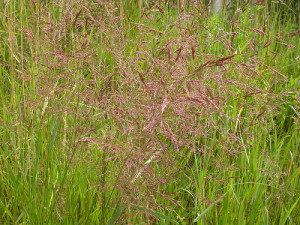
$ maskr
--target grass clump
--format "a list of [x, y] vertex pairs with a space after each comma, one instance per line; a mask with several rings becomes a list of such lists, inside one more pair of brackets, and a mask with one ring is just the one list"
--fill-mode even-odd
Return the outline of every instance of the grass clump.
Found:
[[241, 1], [226, 14], [208, 15], [208, 5], [201, 1], [144, 1], [29, 1], [15, 0], [2, 3], [0, 34], [1, 45], [0, 108], [1, 120], [0, 145], [1, 153], [0, 217], [4, 224], [16, 223], [33, 224], [47, 223], [78, 224], [259, 224], [296, 224], [299, 220], [299, 121], [299, 27], [297, 14], [287, 18], [284, 9], [275, 2], [255, 5]]

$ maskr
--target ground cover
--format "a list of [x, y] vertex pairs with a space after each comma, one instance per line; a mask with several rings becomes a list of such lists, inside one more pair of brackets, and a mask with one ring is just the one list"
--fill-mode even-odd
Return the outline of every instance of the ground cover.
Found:
[[300, 224], [299, 212], [299, 81], [299, 3], [278, 1], [253, 5], [248, 1], [236, 1], [229, 11], [212, 16], [205, 1], [136, 1], [22, 1], [14, 0], [1, 3], [0, 48], [0, 130], [0, 221], [4, 224], [188, 224]]

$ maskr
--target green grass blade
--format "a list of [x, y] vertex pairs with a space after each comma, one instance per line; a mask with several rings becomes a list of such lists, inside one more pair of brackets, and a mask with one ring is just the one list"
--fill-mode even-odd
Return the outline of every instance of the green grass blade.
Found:
[[222, 197], [225, 197], [229, 191], [228, 191], [214, 203], [212, 204], [207, 208], [198, 216], [193, 220], [193, 223], [195, 223], [201, 219], [206, 214], [219, 202], [224, 198]]
[[122, 206], [120, 206], [112, 216], [108, 222], [107, 225], [111, 225], [115, 224], [115, 223], [121, 214], [122, 212], [126, 207]]
[[165, 220], [171, 222], [175, 224], [179, 224], [178, 222], [162, 214], [152, 210], [136, 205], [131, 205], [138, 209], [144, 211], [145, 211], [160, 219]]
[[280, 221], [280, 225], [282, 225], [286, 224], [286, 222], [290, 215], [293, 210], [297, 204], [300, 199], [299, 197], [289, 210], [286, 214], [284, 218]]

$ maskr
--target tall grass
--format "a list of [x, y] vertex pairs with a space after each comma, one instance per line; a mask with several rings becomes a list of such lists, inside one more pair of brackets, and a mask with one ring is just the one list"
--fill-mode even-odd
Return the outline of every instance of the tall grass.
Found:
[[245, 1], [236, 1], [229, 12], [209, 16], [209, 6], [203, 1], [32, 1], [12, 0], [1, 3], [0, 50], [1, 75], [0, 102], [1, 125], [0, 140], [0, 221], [4, 224], [178, 224], [299, 224], [299, 196], [299, 25], [299, 4], [293, 1], [264, 3], [255, 5]]

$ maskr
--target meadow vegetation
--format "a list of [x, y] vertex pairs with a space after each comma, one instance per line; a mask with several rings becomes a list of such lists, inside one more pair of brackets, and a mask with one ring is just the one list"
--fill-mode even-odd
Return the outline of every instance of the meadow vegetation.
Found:
[[214, 15], [209, 13], [209, 1], [133, 0], [106, 1], [96, 0], [4, 0], [0, 4], [0, 224], [281, 224], [300, 224], [299, 210], [300, 188], [299, 178], [300, 114], [299, 80], [300, 68], [300, 36], [299, 1], [259, 1], [256, 5], [249, 1], [235, 1], [230, 10]]

